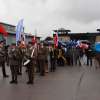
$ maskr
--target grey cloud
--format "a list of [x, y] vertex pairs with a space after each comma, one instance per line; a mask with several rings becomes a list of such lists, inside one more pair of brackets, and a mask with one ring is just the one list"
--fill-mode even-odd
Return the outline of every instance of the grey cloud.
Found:
[[100, 7], [100, 0], [75, 0], [73, 3], [71, 0], [71, 4], [72, 4], [70, 9], [68, 13], [68, 18], [70, 18], [74, 20], [81, 21], [79, 22], [87, 23], [92, 22], [98, 20], [96, 21], [100, 20], [100, 12], [99, 14], [100, 10], [99, 11]]
[[[2, 7], [4, 10], [2, 14], [0, 11], [0, 17], [3, 13], [3, 21], [5, 21], [9, 23], [14, 24], [16, 25], [19, 19], [24, 18], [24, 23], [26, 32], [34, 32], [34, 31], [37, 27], [37, 31], [40, 33], [43, 33], [50, 34], [54, 28], [57, 28], [62, 27], [72, 29], [72, 31], [76, 31], [79, 30], [79, 26], [81, 26], [80, 31], [82, 30], [82, 31], [86, 30], [87, 31], [91, 29], [91, 31], [97, 24], [99, 25], [98, 19], [99, 20], [100, 20], [100, 16], [99, 12], [100, 6], [99, 8], [100, 1], [98, 0], [0, 0], [1, 1], [3, 2], [4, 7]], [[5, 8], [7, 9], [4, 9]], [[91, 25], [91, 28], [90, 27]]]

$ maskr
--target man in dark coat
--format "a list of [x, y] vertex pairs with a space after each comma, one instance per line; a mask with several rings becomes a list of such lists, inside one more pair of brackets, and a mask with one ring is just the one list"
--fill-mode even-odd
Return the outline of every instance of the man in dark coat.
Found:
[[18, 70], [18, 63], [19, 65], [18, 60], [19, 59], [18, 52], [18, 47], [17, 49], [16, 44], [12, 44], [9, 49], [9, 54], [8, 52], [9, 58], [9, 63], [11, 71], [12, 79], [10, 82], [12, 85], [12, 83], [17, 84], [18, 82], [17, 83], [17, 78], [18, 72], [17, 74]]
[[5, 66], [6, 58], [6, 50], [5, 52], [4, 42], [2, 41], [0, 41], [0, 64], [2, 68], [3, 77], [5, 78], [9, 76], [7, 75], [6, 74]]
[[92, 62], [93, 52], [91, 48], [90, 47], [87, 51], [86, 49], [87, 61], [87, 66], [90, 66], [88, 65], [92, 66]]

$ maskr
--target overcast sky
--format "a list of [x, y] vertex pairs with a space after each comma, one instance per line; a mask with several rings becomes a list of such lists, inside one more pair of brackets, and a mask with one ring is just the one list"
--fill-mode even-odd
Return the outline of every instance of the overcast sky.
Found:
[[5, 22], [11, 24], [16, 25], [20, 19], [24, 19], [24, 21], [25, 31], [29, 33], [34, 33], [35, 29], [37, 29], [37, 33], [40, 34], [38, 35], [43, 34], [45, 38], [45, 36], [50, 35], [52, 34], [52, 30], [55, 29], [62, 28], [69, 29], [73, 32], [95, 32], [97, 28], [100, 28], [100, 0], [0, 0], [0, 20], [1, 22]]

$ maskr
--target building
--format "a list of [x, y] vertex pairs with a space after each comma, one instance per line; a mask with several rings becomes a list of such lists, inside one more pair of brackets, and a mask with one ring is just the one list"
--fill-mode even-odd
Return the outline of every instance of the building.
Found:
[[[15, 35], [16, 31], [16, 26], [9, 24], [0, 22], [1, 26], [2, 24], [8, 34], [8, 38], [7, 36], [6, 41], [7, 45], [10, 45], [12, 43], [16, 43], [16, 33]], [[25, 42], [28, 43], [28, 41], [31, 41], [34, 35], [25, 33], [24, 32], [25, 36]], [[3, 40], [3, 37], [1, 33], [0, 36], [0, 40]], [[38, 42], [40, 42], [40, 37], [36, 37]]]
[[[58, 37], [59, 41], [64, 41], [62, 42], [69, 41], [70, 40], [70, 36], [67, 34], [72, 31], [68, 30], [67, 30], [63, 28], [61, 28], [57, 30], [54, 30], [55, 33], [58, 33]], [[53, 37], [55, 35], [54, 33]]]
[[[91, 42], [92, 43], [96, 42], [100, 42], [100, 32], [94, 32], [88, 33], [90, 32], [86, 33], [71, 33], [71, 31], [70, 30], [66, 30], [61, 28], [62, 29], [54, 30], [55, 34], [57, 32], [58, 33], [58, 37], [59, 41], [66, 42], [64, 41], [75, 40], [77, 41], [78, 40], [87, 40]], [[54, 33], [53, 36], [55, 35]]]

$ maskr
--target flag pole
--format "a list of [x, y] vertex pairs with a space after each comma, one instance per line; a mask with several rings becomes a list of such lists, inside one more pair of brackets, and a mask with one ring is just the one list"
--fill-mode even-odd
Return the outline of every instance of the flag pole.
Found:
[[36, 66], [38, 66], [38, 49], [37, 36], [37, 29], [35, 29], [35, 35], [36, 45], [35, 43], [36, 47]]

